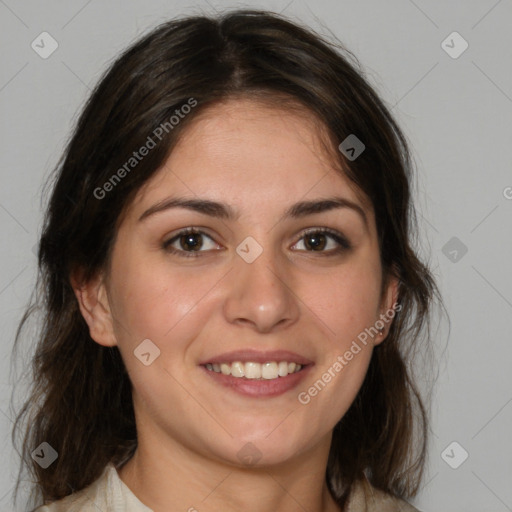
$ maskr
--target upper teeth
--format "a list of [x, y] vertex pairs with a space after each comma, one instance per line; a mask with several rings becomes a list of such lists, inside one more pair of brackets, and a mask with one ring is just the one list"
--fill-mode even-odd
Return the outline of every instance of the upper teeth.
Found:
[[262, 364], [255, 362], [249, 362], [243, 363], [238, 361], [231, 363], [223, 363], [219, 364], [215, 363], [207, 363], [205, 367], [209, 370], [239, 378], [244, 377], [248, 379], [275, 379], [279, 377], [285, 377], [289, 374], [298, 372], [303, 366], [293, 362], [267, 362]]

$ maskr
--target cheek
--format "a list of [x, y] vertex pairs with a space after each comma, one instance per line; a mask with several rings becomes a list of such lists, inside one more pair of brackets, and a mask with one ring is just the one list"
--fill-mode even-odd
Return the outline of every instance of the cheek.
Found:
[[326, 283], [326, 291], [317, 290], [311, 301], [319, 307], [315, 311], [328, 327], [326, 331], [326, 340], [315, 382], [302, 396], [301, 404], [307, 402], [315, 408], [319, 418], [323, 418], [326, 424], [333, 426], [346, 412], [355, 398], [365, 378], [373, 349], [372, 337], [367, 333], [378, 318], [380, 299], [381, 269], [378, 261], [369, 254], [367, 259], [361, 258], [340, 270]]
[[116, 272], [112, 274], [113, 289], [112, 294], [113, 312], [119, 326], [116, 330], [116, 336], [120, 345], [131, 346], [149, 338], [162, 350], [172, 341], [173, 347], [180, 344], [180, 340], [193, 339], [195, 333], [199, 333], [210, 304], [208, 293], [215, 287], [222, 275], [215, 272], [206, 272], [198, 270], [173, 268], [155, 258], [151, 261], [146, 257], [132, 258], [117, 261]]
[[310, 282], [308, 296], [308, 307], [325, 323], [327, 336], [340, 350], [366, 328], [371, 327], [378, 318], [380, 295], [380, 268], [369, 265], [354, 264], [338, 271], [322, 281], [323, 286], [319, 286], [318, 279], [315, 286]]

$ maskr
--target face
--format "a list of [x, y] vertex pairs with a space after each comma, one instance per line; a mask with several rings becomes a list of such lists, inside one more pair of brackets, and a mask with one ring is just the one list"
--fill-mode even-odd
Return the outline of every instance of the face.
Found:
[[118, 345], [131, 380], [138, 424], [150, 425], [153, 432], [204, 457], [242, 465], [245, 455], [261, 455], [261, 463], [277, 464], [330, 441], [331, 431], [352, 403], [364, 379], [374, 345], [384, 340], [389, 322], [380, 338], [364, 330], [383, 325], [382, 314], [390, 310], [396, 298], [396, 282], [381, 295], [382, 273], [373, 209], [329, 160], [318, 138], [321, 129], [310, 116], [282, 111], [239, 98], [217, 106], [195, 119], [160, 170], [140, 191], [123, 218], [113, 249], [108, 276], [96, 289], [102, 310], [86, 314], [94, 340], [103, 345]]

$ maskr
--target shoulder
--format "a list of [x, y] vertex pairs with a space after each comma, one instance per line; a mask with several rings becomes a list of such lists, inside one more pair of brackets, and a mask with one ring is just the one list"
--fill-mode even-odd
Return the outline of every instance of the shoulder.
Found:
[[37, 508], [34, 512], [96, 512], [99, 510], [105, 510], [105, 504], [103, 499], [100, 504], [96, 499], [88, 497], [82, 490], [52, 503]]
[[108, 464], [99, 478], [89, 486], [60, 500], [51, 503], [38, 508], [33, 512], [96, 512], [100, 511], [119, 512], [123, 511], [138, 512], [153, 512], [145, 506], [133, 495], [129, 489], [120, 479], [115, 468], [112, 464]]
[[361, 480], [356, 483], [350, 497], [348, 504], [347, 512], [421, 512], [405, 501], [395, 497], [372, 486], [365, 480]]
[[35, 512], [91, 512], [106, 509], [107, 500], [106, 491], [109, 487], [108, 483], [109, 475], [109, 467], [107, 466], [100, 477], [88, 487], [52, 503], [37, 508]]

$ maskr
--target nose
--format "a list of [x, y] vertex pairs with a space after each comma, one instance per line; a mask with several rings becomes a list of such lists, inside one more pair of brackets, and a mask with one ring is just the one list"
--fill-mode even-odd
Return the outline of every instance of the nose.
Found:
[[234, 263], [235, 267], [229, 276], [229, 290], [224, 305], [224, 313], [226, 318], [230, 323], [249, 326], [258, 332], [264, 333], [288, 326], [296, 322], [299, 317], [300, 310], [297, 297], [292, 288], [293, 285], [290, 272], [285, 271], [285, 261], [281, 265], [277, 264], [273, 251], [265, 250], [253, 263], [248, 263], [237, 255]]

